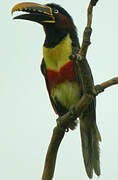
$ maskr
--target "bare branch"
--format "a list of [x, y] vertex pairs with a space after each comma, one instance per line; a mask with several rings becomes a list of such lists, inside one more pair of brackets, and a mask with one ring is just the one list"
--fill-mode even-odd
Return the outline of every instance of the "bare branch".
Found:
[[89, 45], [91, 44], [90, 39], [90, 38], [92, 31], [91, 27], [92, 23], [92, 18], [93, 6], [95, 6], [98, 1], [99, 0], [91, 0], [88, 7], [87, 12], [87, 25], [84, 31], [83, 36], [83, 40], [81, 48], [79, 52], [80, 55], [85, 58], [86, 56], [87, 50]]
[[[93, 96], [85, 94], [78, 103], [75, 107], [75, 112], [74, 117], [68, 112], [61, 117], [60, 120], [61, 127], [63, 127], [63, 129], [57, 126], [54, 128], [53, 133], [50, 144], [48, 148], [48, 151], [46, 157], [44, 170], [42, 178], [42, 180], [52, 180], [52, 179], [54, 172], [56, 160], [58, 149], [61, 142], [63, 138], [65, 133], [65, 129], [69, 126], [69, 123], [73, 121], [75, 118], [75, 116], [79, 117], [82, 111], [83, 112], [85, 110], [91, 101], [93, 97]], [[111, 79], [102, 83], [98, 85], [97, 86], [100, 86], [101, 89], [104, 90], [107, 88], [112, 86], [118, 84], [118, 77]], [[95, 94], [97, 95], [99, 94], [103, 91], [100, 91]], [[96, 88], [96, 85], [95, 87]]]
[[79, 117], [81, 113], [85, 110], [90, 103], [94, 97], [101, 93], [105, 89], [113, 85], [118, 84], [118, 77], [112, 79], [108, 81], [102, 83], [94, 87], [92, 80], [90, 76], [90, 70], [87, 63], [86, 58], [87, 51], [90, 44], [90, 39], [92, 30], [91, 28], [92, 20], [92, 16], [93, 6], [95, 6], [98, 0], [91, 0], [91, 1], [88, 8], [87, 15], [87, 25], [84, 32], [83, 36], [83, 40], [82, 45], [80, 51], [75, 55], [71, 55], [76, 59], [76, 63], [81, 72], [81, 76], [84, 92], [84, 94], [77, 104], [74, 109], [75, 110], [74, 115], [73, 115], [68, 112], [61, 117], [60, 118], [60, 127], [58, 126], [55, 127], [53, 131], [53, 133], [49, 147], [47, 152], [42, 180], [52, 180], [54, 173], [55, 166], [57, 154], [60, 144], [63, 138], [65, 133], [65, 129], [69, 127], [70, 121], [71, 123], [74, 119], [75, 121], [75, 117]]
[[[65, 133], [65, 129], [68, 127], [70, 122], [72, 122], [75, 118], [75, 116], [79, 117], [82, 111], [83, 112], [85, 110], [91, 101], [93, 97], [93, 96], [85, 94], [78, 103], [75, 107], [75, 112], [73, 117], [69, 112], [68, 112], [61, 117], [60, 120], [61, 127], [63, 127], [63, 129], [57, 126], [54, 129], [50, 144], [48, 148], [48, 151], [46, 157], [44, 170], [42, 178], [42, 180], [52, 180], [52, 179], [54, 172], [56, 160], [58, 149], [61, 142], [63, 138]], [[118, 77], [111, 79], [100, 84], [99, 83], [100, 89], [101, 87], [104, 91], [107, 88], [112, 86], [118, 84]], [[99, 94], [103, 91], [100, 91], [95, 94], [97, 95]], [[96, 86], [95, 87], [96, 89]]]
[[55, 168], [56, 158], [58, 149], [61, 142], [64, 136], [65, 132], [65, 130], [60, 129], [58, 126], [54, 128], [53, 133], [50, 144], [48, 148], [48, 151], [46, 157], [45, 163], [44, 170], [42, 178], [42, 180], [52, 180]]
[[87, 14], [87, 27], [90, 28], [91, 28], [92, 20], [92, 15], [93, 7], [91, 3], [91, 1], [88, 7]]
[[116, 78], [113, 78], [109, 80], [95, 86], [95, 94], [96, 96], [100, 93], [104, 91], [105, 89], [114, 85], [117, 85], [118, 83], [118, 77], [114, 77]]
[[113, 85], [117, 85], [118, 83], [118, 77], [116, 77], [111, 79], [107, 81], [106, 81], [99, 85], [103, 88], [104, 89], [105, 89], [112, 86]]

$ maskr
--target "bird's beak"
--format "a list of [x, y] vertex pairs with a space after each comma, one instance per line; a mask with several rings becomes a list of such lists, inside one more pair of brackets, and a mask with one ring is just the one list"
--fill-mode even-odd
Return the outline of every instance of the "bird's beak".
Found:
[[23, 3], [16, 4], [12, 9], [11, 12], [12, 15], [15, 11], [22, 11], [27, 13], [23, 14], [13, 17], [15, 18], [13, 19], [23, 19], [32, 21], [37, 22], [41, 24], [50, 23], [55, 23], [55, 19], [52, 12], [52, 8], [48, 6], [42, 5], [35, 3], [27, 2], [26, 4], [25, 2]]

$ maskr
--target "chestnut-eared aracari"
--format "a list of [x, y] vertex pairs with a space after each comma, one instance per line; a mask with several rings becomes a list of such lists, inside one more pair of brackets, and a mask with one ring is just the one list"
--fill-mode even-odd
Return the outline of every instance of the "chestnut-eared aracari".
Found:
[[[33, 21], [38, 23], [42, 25], [45, 33], [45, 39], [43, 47], [43, 59], [41, 65], [41, 70], [44, 76], [51, 103], [56, 113], [60, 116], [64, 115], [67, 112], [72, 109], [74, 105], [78, 102], [83, 94], [82, 82], [81, 81], [80, 74], [73, 59], [70, 58], [72, 54], [77, 53], [80, 48], [77, 32], [76, 28], [73, 22], [72, 18], [65, 9], [60, 6], [56, 4], [51, 4], [41, 5], [36, 3], [26, 2], [15, 5], [12, 9], [12, 13], [15, 11], [22, 11], [26, 12], [13, 18], [16, 19], [21, 19]], [[93, 174], [93, 170], [99, 177], [100, 173], [100, 169], [99, 148], [99, 142], [101, 139], [96, 123], [96, 100], [94, 99], [90, 104], [86, 110], [81, 114], [80, 119], [80, 128], [82, 145], [82, 149], [85, 167], [88, 177], [92, 178]], [[75, 128], [76, 120], [75, 123], [71, 123], [69, 127], [71, 129]]]

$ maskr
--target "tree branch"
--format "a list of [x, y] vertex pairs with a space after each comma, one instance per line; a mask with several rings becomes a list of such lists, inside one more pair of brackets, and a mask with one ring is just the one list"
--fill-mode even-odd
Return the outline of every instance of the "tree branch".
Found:
[[46, 157], [45, 163], [44, 170], [42, 178], [42, 180], [52, 180], [55, 168], [55, 164], [58, 150], [60, 144], [64, 136], [65, 132], [64, 128], [62, 131], [58, 126], [54, 128], [53, 133], [50, 144], [49, 145]]
[[[75, 114], [78, 117], [86, 108], [89, 104], [91, 102], [92, 96], [90, 96], [86, 94], [87, 95], [83, 95], [83, 96], [79, 102], [75, 107], [75, 112], [74, 117], [68, 112], [61, 117], [60, 120], [61, 125], [63, 128], [63, 129], [58, 126], [55, 127], [53, 131], [53, 133], [50, 144], [48, 148], [48, 149], [45, 162], [44, 170], [42, 178], [42, 180], [52, 180], [54, 172], [56, 160], [58, 149], [61, 142], [63, 138], [65, 133], [65, 129], [69, 126], [70, 121], [72, 122], [75, 118]], [[102, 91], [96, 92], [96, 95], [100, 94], [103, 91], [107, 88], [112, 86], [118, 84], [118, 77], [114, 78], [113, 78], [98, 85]], [[96, 86], [95, 87], [96, 89]]]
[[[118, 83], [118, 77], [114, 77], [116, 78], [113, 78], [100, 84], [101, 85], [96, 85], [95, 87], [96, 91], [96, 95], [97, 95], [103, 91], [107, 88], [113, 86], [113, 85], [117, 85]], [[100, 88], [100, 92], [99, 90]], [[97, 87], [99, 88], [96, 88]]]
[[[68, 112], [65, 114], [60, 118], [61, 124], [62, 127], [67, 128], [71, 120], [71, 123], [75, 118], [76, 117], [74, 116], [79, 117], [81, 114], [87, 107], [90, 103], [92, 99], [93, 98], [95, 98], [92, 95], [88, 94], [85, 93], [82, 97], [78, 103], [75, 107], [75, 111], [73, 116]], [[113, 86], [111, 85], [115, 85], [118, 84], [118, 77], [114, 77], [116, 78], [113, 78], [100, 84], [95, 86], [95, 96], [96, 94], [96, 96], [101, 93], [107, 88]], [[96, 87], [100, 87], [98, 88], [96, 88]]]
[[65, 133], [65, 129], [68, 128], [69, 124], [74, 120], [75, 120], [75, 117], [79, 117], [81, 113], [85, 110], [90, 103], [93, 98], [102, 92], [107, 88], [113, 85], [118, 84], [118, 77], [112, 79], [108, 81], [102, 83], [98, 85], [94, 86], [91, 78], [90, 71], [88, 64], [86, 60], [86, 56], [88, 48], [88, 47], [90, 44], [90, 38], [92, 31], [91, 26], [92, 20], [92, 16], [93, 6], [95, 6], [98, 0], [91, 0], [91, 1], [88, 8], [87, 15], [87, 25], [84, 31], [82, 45], [80, 51], [75, 55], [71, 55], [73, 56], [71, 57], [76, 59], [76, 63], [81, 72], [81, 76], [84, 92], [84, 94], [77, 104], [74, 109], [75, 110], [74, 115], [73, 115], [68, 112], [61, 117], [60, 118], [60, 126], [56, 126], [53, 131], [53, 133], [50, 144], [49, 145], [46, 157], [44, 169], [42, 177], [42, 180], [52, 180], [54, 173], [55, 166], [57, 154], [60, 144], [63, 138]]

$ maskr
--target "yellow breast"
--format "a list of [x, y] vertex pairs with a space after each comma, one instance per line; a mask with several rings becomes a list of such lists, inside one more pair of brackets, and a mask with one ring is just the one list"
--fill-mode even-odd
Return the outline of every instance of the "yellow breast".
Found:
[[69, 34], [58, 44], [58, 45], [53, 48], [49, 48], [43, 47], [43, 55], [47, 68], [49, 68], [56, 71], [60, 71], [58, 70], [66, 63], [70, 60], [69, 57], [72, 53], [72, 41]]

